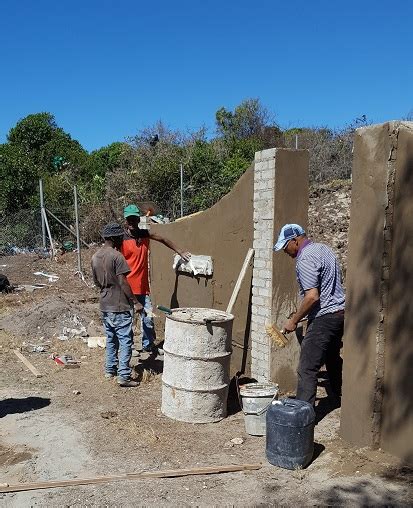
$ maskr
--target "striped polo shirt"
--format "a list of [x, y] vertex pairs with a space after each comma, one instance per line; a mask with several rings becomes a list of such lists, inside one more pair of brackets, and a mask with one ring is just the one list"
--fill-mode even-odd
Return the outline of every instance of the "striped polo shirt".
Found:
[[300, 289], [300, 294], [303, 298], [305, 291], [313, 288], [317, 288], [319, 292], [320, 298], [310, 311], [308, 316], [310, 320], [323, 315], [339, 311], [345, 309], [345, 296], [341, 281], [341, 272], [337, 258], [331, 248], [324, 244], [308, 241], [297, 254], [296, 261], [296, 271], [297, 279]]

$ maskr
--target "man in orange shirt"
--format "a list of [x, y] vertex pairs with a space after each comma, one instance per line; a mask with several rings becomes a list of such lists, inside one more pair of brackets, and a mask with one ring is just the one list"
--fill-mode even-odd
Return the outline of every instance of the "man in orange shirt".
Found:
[[180, 249], [171, 241], [158, 234], [147, 231], [139, 228], [141, 212], [139, 208], [135, 205], [129, 205], [124, 208], [124, 217], [126, 221], [126, 227], [122, 244], [121, 251], [127, 262], [131, 271], [126, 277], [133, 293], [143, 308], [141, 312], [142, 336], [142, 346], [144, 351], [154, 354], [157, 354], [157, 349], [154, 345], [154, 326], [152, 314], [152, 305], [150, 297], [149, 274], [149, 252], [150, 240], [154, 240], [162, 243], [181, 256], [184, 260], [188, 261], [190, 257], [190, 253]]

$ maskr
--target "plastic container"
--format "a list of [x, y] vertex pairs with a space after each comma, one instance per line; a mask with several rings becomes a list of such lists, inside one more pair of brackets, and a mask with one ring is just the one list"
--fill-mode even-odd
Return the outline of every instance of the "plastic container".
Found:
[[278, 393], [278, 385], [269, 383], [248, 383], [241, 386], [239, 390], [245, 419], [245, 427], [246, 431], [249, 435], [260, 436], [266, 435], [266, 412], [272, 401], [277, 399]]
[[266, 413], [266, 457], [271, 464], [284, 468], [289, 469], [305, 468], [311, 462], [314, 451], [314, 435], [315, 413], [312, 405], [306, 402], [294, 399], [285, 398], [280, 401], [272, 402]]

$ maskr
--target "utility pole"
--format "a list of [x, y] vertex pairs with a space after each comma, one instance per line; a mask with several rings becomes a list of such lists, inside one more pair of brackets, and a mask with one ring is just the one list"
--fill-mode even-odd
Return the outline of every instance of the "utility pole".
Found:
[[77, 245], [77, 250], [78, 270], [78, 274], [82, 277], [81, 254], [80, 236], [79, 225], [78, 201], [76, 184], [74, 187], [74, 196], [75, 218], [76, 233]]
[[183, 165], [181, 162], [180, 167], [180, 186], [181, 204], [181, 216], [182, 218], [184, 214], [183, 211]]
[[42, 179], [39, 179], [39, 187], [40, 197], [41, 217], [42, 237], [43, 249], [46, 249], [47, 245], [46, 244], [46, 235], [45, 218], [44, 220], [45, 212], [44, 199]]

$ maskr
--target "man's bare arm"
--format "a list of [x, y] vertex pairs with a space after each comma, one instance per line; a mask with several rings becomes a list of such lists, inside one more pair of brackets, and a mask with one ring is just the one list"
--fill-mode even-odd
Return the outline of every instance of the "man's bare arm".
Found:
[[137, 310], [141, 310], [142, 306], [138, 301], [136, 297], [133, 293], [125, 275], [126, 274], [119, 274], [121, 275], [117, 275], [119, 283], [123, 292], [127, 296], [128, 300], [132, 302], [136, 309]]
[[291, 332], [295, 330], [299, 321], [308, 314], [313, 306], [318, 302], [320, 297], [319, 292], [317, 288], [313, 288], [305, 291], [305, 295], [299, 306], [298, 310], [294, 313], [292, 317], [285, 322], [283, 328], [287, 332]]

